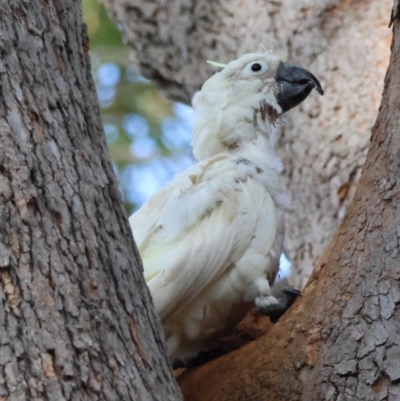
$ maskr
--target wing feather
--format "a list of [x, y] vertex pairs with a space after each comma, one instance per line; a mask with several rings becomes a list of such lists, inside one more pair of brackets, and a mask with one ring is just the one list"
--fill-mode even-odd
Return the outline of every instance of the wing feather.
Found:
[[[175, 181], [158, 193], [130, 218], [131, 226], [143, 260], [145, 277], [152, 294], [157, 313], [163, 319], [183, 309], [229, 268], [240, 260], [254, 237], [258, 223], [259, 211], [268, 194], [261, 184], [249, 178], [246, 170], [237, 168], [237, 163], [226, 157], [219, 156], [199, 164], [179, 175]], [[269, 230], [272, 244], [276, 234], [275, 218], [271, 216], [273, 223]]]
[[[252, 241], [259, 249], [254, 251], [263, 255], [269, 252], [275, 239], [276, 231], [275, 215], [271, 198], [263, 186], [254, 179], [249, 179], [248, 169], [239, 168], [232, 156], [216, 157], [199, 164], [177, 176], [176, 180], [153, 197], [137, 212], [130, 219], [131, 226], [143, 260], [145, 278], [152, 294], [157, 313], [162, 320], [184, 308], [241, 259]], [[260, 228], [260, 212], [268, 214], [261, 219], [268, 222], [269, 227]], [[262, 240], [258, 246], [254, 236], [259, 235], [260, 229], [268, 231], [261, 236]]]

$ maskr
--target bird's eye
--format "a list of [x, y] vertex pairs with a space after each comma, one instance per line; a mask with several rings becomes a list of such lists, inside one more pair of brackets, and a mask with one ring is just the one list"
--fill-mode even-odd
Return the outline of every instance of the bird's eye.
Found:
[[256, 61], [250, 63], [244, 68], [244, 72], [250, 75], [258, 75], [262, 74], [268, 70], [268, 65], [263, 61]]

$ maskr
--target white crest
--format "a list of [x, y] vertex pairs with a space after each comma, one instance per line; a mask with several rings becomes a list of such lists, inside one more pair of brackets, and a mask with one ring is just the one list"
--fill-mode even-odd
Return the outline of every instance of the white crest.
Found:
[[214, 61], [210, 60], [206, 60], [206, 64], [207, 63], [215, 67], [222, 68], [226, 67], [226, 64], [224, 64]]

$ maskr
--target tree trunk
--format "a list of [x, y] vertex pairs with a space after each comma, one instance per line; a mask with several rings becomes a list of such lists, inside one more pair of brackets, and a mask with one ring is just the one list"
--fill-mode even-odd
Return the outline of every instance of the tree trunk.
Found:
[[186, 372], [178, 378], [186, 401], [192, 401], [264, 401], [307, 401], [372, 400], [398, 401], [400, 397], [400, 252], [400, 109], [400, 4], [396, 0], [392, 15], [394, 30], [391, 59], [379, 114], [372, 133], [370, 149], [355, 196], [331, 245], [322, 258], [303, 291], [303, 297], [294, 306], [285, 318], [268, 332], [266, 336], [235, 352], [192, 371]]
[[0, 0], [0, 212], [0, 400], [177, 400], [181, 398], [165, 355], [161, 326], [155, 315], [150, 296], [142, 276], [142, 269], [123, 207], [108, 154], [91, 73], [86, 32], [81, 20], [80, 2], [69, 0], [40, 1]]
[[286, 234], [286, 247], [296, 272], [292, 283], [297, 286], [303, 286], [313, 267], [331, 240], [352, 198], [367, 152], [371, 127], [377, 112], [389, 55], [390, 31], [387, 27], [391, 0], [280, 0], [276, 1], [250, 0], [151, 0], [103, 0], [111, 14], [122, 24], [125, 40], [134, 48], [134, 58], [146, 76], [162, 88], [169, 98], [187, 102], [213, 70], [204, 60], [209, 59], [225, 63], [244, 53], [260, 50], [259, 44], [285, 55], [292, 61], [312, 71], [321, 81], [327, 93], [322, 99], [314, 95], [288, 115], [279, 151], [285, 167], [283, 181], [287, 192], [292, 198], [291, 212], [287, 214]]

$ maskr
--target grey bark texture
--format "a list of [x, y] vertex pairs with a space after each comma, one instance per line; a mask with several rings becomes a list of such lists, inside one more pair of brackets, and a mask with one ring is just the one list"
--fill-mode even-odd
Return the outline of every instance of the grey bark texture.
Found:
[[278, 324], [258, 340], [226, 356], [194, 370], [183, 373], [178, 379], [186, 400], [195, 401], [358, 401], [400, 401], [400, 164], [400, 3], [396, 0], [392, 15], [393, 31], [392, 53], [379, 114], [372, 132], [370, 148], [356, 193], [331, 244], [321, 259], [303, 291], [302, 296]]
[[40, 1], [0, 0], [0, 333], [0, 401], [29, 400], [177, 400], [181, 398], [166, 358], [160, 323], [154, 312], [150, 296], [141, 273], [142, 268], [122, 204], [106, 145], [91, 70], [86, 32], [81, 19], [80, 2], [69, 0]]
[[283, 182], [292, 202], [286, 223], [286, 248], [294, 267], [293, 285], [303, 286], [317, 261], [330, 242], [353, 196], [367, 152], [371, 130], [381, 97], [384, 74], [388, 64], [391, 33], [388, 27], [388, 17], [392, 4], [391, 0], [220, 0], [102, 0], [115, 19], [122, 24], [124, 37], [133, 50], [134, 61], [139, 65], [144, 75], [155, 82], [169, 98], [189, 103], [192, 95], [213, 72], [213, 68], [205, 63], [206, 59], [227, 62], [244, 53], [260, 50], [259, 44], [285, 56], [291, 61], [311, 70], [321, 81], [326, 91], [324, 98], [313, 95], [305, 102], [287, 115], [279, 151], [285, 167]]

